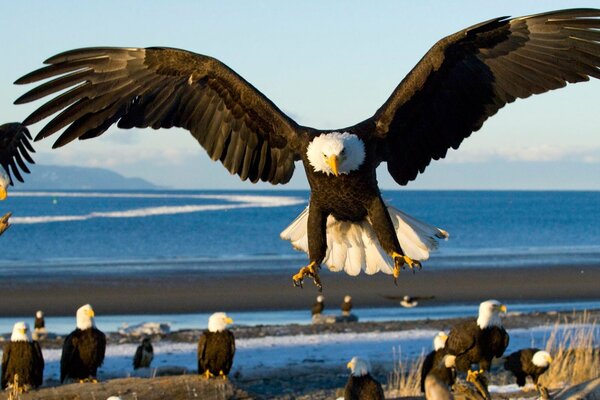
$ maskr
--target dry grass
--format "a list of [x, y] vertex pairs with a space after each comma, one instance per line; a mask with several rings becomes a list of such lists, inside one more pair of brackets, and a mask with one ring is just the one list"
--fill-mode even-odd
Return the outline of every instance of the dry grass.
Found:
[[554, 388], [574, 385], [600, 377], [600, 352], [595, 334], [597, 329], [596, 321], [591, 321], [588, 314], [584, 313], [580, 320], [573, 323], [564, 322], [560, 325], [561, 320], [557, 322], [546, 344], [546, 349], [554, 359], [548, 371], [540, 377], [540, 384], [550, 388]]
[[424, 352], [417, 358], [412, 360], [407, 357], [406, 358], [402, 357], [401, 350], [399, 346], [397, 350], [393, 348], [394, 369], [389, 375], [386, 393], [390, 396], [394, 397], [417, 396], [421, 395], [420, 385], [421, 371], [425, 356]]

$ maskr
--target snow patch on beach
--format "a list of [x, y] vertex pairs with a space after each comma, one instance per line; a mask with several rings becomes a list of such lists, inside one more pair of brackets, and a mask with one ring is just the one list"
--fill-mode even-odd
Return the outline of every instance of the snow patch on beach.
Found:
[[125, 210], [102, 212], [93, 212], [81, 215], [56, 215], [13, 217], [10, 222], [16, 224], [35, 224], [55, 222], [63, 222], [82, 221], [97, 218], [138, 218], [165, 215], [171, 215], [248, 208], [282, 207], [303, 204], [307, 200], [296, 197], [279, 196], [241, 195], [177, 195], [143, 194], [97, 193], [74, 193], [52, 192], [30, 192], [26, 193], [18, 193], [13, 195], [25, 197], [82, 197], [105, 198], [173, 198], [213, 200], [219, 200], [228, 202], [228, 204], [213, 204], [165, 206], [137, 208]]

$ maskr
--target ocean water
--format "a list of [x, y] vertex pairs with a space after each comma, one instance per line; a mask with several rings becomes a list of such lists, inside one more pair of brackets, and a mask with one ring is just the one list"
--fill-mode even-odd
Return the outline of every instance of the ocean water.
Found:
[[[0, 203], [0, 214], [13, 211], [12, 226], [0, 239], [0, 276], [27, 278], [60, 273], [81, 274], [133, 274], [182, 270], [220, 271], [249, 269], [269, 271], [304, 262], [306, 255], [293, 250], [289, 243], [279, 239], [279, 233], [306, 207], [309, 191], [273, 191], [222, 192], [202, 191], [101, 192], [13, 192], [7, 201]], [[417, 218], [445, 229], [450, 233], [450, 240], [442, 242], [427, 264], [436, 268], [556, 265], [597, 265], [600, 260], [600, 192], [450, 191], [385, 191], [383, 197], [391, 204]]]

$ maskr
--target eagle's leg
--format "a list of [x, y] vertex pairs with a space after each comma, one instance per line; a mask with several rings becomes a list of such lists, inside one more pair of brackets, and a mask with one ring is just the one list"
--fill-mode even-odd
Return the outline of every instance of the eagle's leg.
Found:
[[541, 399], [545, 400], [548, 399], [549, 399], [549, 394], [547, 388], [541, 385], [536, 382], [534, 382], [535, 389], [540, 395]]
[[391, 255], [394, 262], [394, 270], [393, 268], [394, 283], [397, 284], [397, 278], [399, 277], [401, 269], [403, 269], [407, 266], [415, 273], [415, 268], [421, 270], [422, 268], [421, 262], [417, 260], [413, 260], [409, 257], [405, 255], [394, 252], [393, 251]]
[[209, 379], [215, 376], [209, 371], [211, 370], [207, 369], [203, 372], [205, 373], [202, 373], [201, 377], [206, 378], [204, 379]]
[[481, 370], [475, 371], [469, 370], [467, 373], [467, 381], [472, 383], [480, 394], [481, 394], [483, 398], [487, 400], [492, 399], [487, 388], [487, 380], [484, 375], [483, 375], [485, 371], [480, 369]]
[[315, 261], [311, 261], [309, 265], [301, 268], [298, 273], [293, 276], [293, 282], [294, 286], [299, 287], [303, 287], [303, 281], [304, 277], [308, 276], [313, 278], [314, 283], [317, 287], [319, 291], [322, 291], [322, 284], [318, 273], [318, 269], [320, 269], [320, 265]]
[[306, 266], [300, 269], [299, 272], [292, 277], [294, 286], [298, 287], [302, 287], [304, 277], [308, 276], [313, 278], [314, 283], [317, 287], [319, 291], [322, 291], [322, 284], [318, 272], [321, 262], [325, 257], [327, 248], [326, 231], [326, 223], [328, 214], [319, 208], [319, 206], [311, 201], [309, 211], [307, 226], [309, 255], [310, 263]]
[[225, 380], [229, 379], [227, 377], [221, 369], [219, 372], [219, 377], [220, 377], [224, 380]]
[[407, 266], [415, 273], [415, 268], [421, 269], [421, 263], [406, 256], [399, 242], [395, 229], [384, 202], [380, 196], [376, 196], [372, 201], [368, 209], [368, 215], [379, 242], [382, 247], [392, 258], [394, 262], [393, 275], [395, 284], [397, 285], [397, 280], [400, 274], [401, 269]]

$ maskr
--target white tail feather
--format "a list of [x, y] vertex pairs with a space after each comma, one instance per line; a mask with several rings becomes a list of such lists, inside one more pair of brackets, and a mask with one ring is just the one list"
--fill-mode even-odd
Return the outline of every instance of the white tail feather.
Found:
[[[345, 221], [339, 221], [329, 215], [327, 222], [327, 251], [323, 263], [332, 271], [337, 272], [343, 270], [350, 275], [357, 276], [362, 269], [368, 274], [373, 274], [381, 271], [390, 275], [393, 270], [393, 260], [381, 247], [369, 220], [354, 223]], [[414, 260], [427, 260], [430, 252], [438, 247], [438, 239], [447, 239], [449, 235], [443, 230], [418, 220], [388, 205], [387, 209], [393, 222], [397, 237], [403, 250], [407, 256]], [[308, 253], [308, 244], [307, 225], [309, 208], [307, 207], [280, 235], [282, 239], [289, 240], [295, 249]]]

